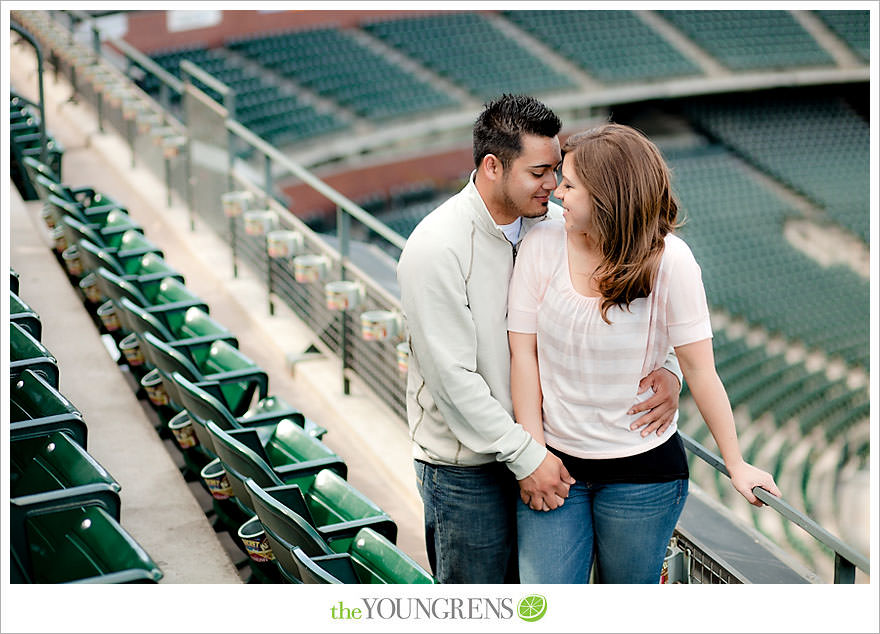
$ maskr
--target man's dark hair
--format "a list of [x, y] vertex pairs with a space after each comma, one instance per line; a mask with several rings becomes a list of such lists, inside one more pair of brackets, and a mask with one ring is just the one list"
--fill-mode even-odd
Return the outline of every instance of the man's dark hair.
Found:
[[531, 96], [505, 94], [486, 104], [473, 127], [473, 149], [475, 165], [478, 169], [483, 158], [489, 153], [497, 156], [505, 169], [522, 152], [521, 137], [523, 133], [552, 138], [557, 135], [561, 127], [561, 122], [557, 115], [545, 105]]

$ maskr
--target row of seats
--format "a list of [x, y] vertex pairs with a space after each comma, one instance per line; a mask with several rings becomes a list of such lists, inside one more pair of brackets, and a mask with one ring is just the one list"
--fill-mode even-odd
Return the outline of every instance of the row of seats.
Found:
[[[278, 87], [259, 75], [238, 65], [221, 51], [200, 46], [189, 46], [184, 48], [154, 53], [151, 58], [166, 70], [180, 78], [179, 62], [185, 59], [198, 65], [234, 90], [236, 94], [235, 116], [244, 125], [269, 142], [278, 145], [299, 141], [310, 137], [342, 130], [348, 124], [329, 113], [321, 113], [292, 95], [283, 94]], [[147, 74], [141, 84], [145, 91], [153, 93], [158, 92], [158, 81], [153, 74]], [[196, 80], [194, 84], [220, 103], [223, 99], [216, 91]]]
[[455, 99], [437, 90], [433, 86], [390, 62], [386, 58], [363, 45], [345, 32], [335, 29], [311, 29], [228, 41], [225, 46], [248, 57], [283, 76], [333, 101], [363, 117], [376, 120], [458, 105]]
[[[37, 106], [11, 90], [10, 95], [10, 177], [23, 199], [28, 201], [37, 199], [37, 194], [25, 171], [23, 160], [27, 156], [40, 158], [42, 150], [40, 128], [39, 110]], [[46, 161], [54, 172], [60, 172], [64, 147], [47, 132], [46, 147]]]
[[87, 451], [88, 427], [82, 414], [59, 389], [60, 376], [56, 359], [41, 342], [42, 324], [40, 317], [20, 296], [19, 275], [11, 269], [9, 300], [10, 304], [9, 347], [10, 355], [9, 440], [11, 579], [12, 583], [156, 583], [164, 574], [150, 556], [121, 525], [120, 483]]
[[847, 364], [867, 368], [869, 343], [868, 305], [868, 282], [843, 265], [824, 267], [789, 243], [783, 233], [786, 220], [803, 218], [800, 213], [754, 177], [734, 156], [720, 146], [711, 145], [681, 153], [667, 152], [675, 176], [674, 187], [682, 204], [686, 221], [681, 233], [689, 243], [702, 267], [703, 278], [710, 301], [735, 315], [795, 342], [800, 341], [809, 349], [822, 351], [829, 356], [842, 358]]
[[853, 51], [866, 62], [870, 62], [870, 13], [866, 10], [818, 10], [814, 12], [836, 35], [846, 42]]
[[363, 25], [364, 30], [480, 98], [492, 98], [504, 92], [533, 94], [572, 89], [576, 87], [571, 81], [493, 25], [479, 13], [444, 13], [442, 14], [369, 22]]
[[692, 121], [757, 166], [806, 196], [826, 211], [829, 217], [868, 243], [870, 230], [869, 128], [868, 123], [840, 98], [773, 95], [769, 97], [750, 99], [748, 103], [726, 97], [690, 101], [685, 110]]
[[183, 476], [199, 482], [212, 496], [211, 516], [216, 530], [229, 532], [247, 559], [251, 582], [433, 583], [433, 578], [395, 545], [397, 527], [387, 514], [346, 481], [347, 465], [321, 439], [327, 431], [270, 390], [268, 374], [239, 350], [237, 337], [210, 315], [210, 307], [186, 287], [184, 277], [166, 262], [162, 250], [148, 239], [118, 203], [97, 208], [68, 199], [63, 207], [57, 201], [66, 188], [60, 181], [50, 182], [46, 167], [29, 158], [50, 210], [45, 216], [50, 226], [61, 226], [63, 235], [55, 247], [86, 307], [101, 332], [110, 336], [119, 348], [118, 362], [133, 378], [137, 395], [149, 398], [160, 436], [174, 438], [183, 458]]
[[834, 64], [834, 60], [788, 11], [752, 10], [664, 10], [657, 12], [729, 69], [738, 71], [758, 69], [762, 70], [809, 66], [828, 66]]
[[697, 75], [701, 73], [699, 67], [672, 46], [658, 33], [637, 17], [634, 12], [614, 10], [567, 11], [557, 10], [538, 10], [534, 11], [504, 11], [506, 18], [538, 39], [544, 41], [556, 52], [572, 61], [592, 76], [606, 83], [617, 83], [641, 81], [656, 81], [672, 77]]

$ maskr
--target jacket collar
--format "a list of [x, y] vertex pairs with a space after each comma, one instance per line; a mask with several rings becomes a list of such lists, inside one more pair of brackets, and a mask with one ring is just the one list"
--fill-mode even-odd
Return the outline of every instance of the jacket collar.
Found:
[[[497, 237], [507, 242], [507, 239], [500, 226], [496, 224], [480, 194], [475, 184], [475, 178], [476, 170], [471, 172], [467, 185], [462, 192], [466, 198], [469, 208], [474, 211], [473, 218], [476, 226], [490, 235]], [[520, 233], [520, 237], [525, 236], [526, 232], [535, 224], [546, 219], [547, 214], [534, 218], [523, 218], [523, 227]]]

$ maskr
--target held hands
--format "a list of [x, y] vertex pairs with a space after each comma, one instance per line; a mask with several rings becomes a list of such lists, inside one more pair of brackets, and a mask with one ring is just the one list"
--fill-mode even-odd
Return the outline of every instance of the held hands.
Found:
[[680, 384], [676, 375], [664, 368], [660, 368], [650, 373], [639, 382], [638, 394], [644, 393], [649, 387], [653, 389], [655, 393], [651, 398], [637, 404], [630, 409], [628, 414], [633, 414], [643, 411], [648, 412], [631, 424], [630, 429], [635, 431], [642, 427], [641, 436], [645, 437], [656, 431], [658, 436], [662, 435], [670, 425], [678, 408]]
[[776, 497], [781, 497], [782, 495], [773, 478], [770, 474], [749, 464], [742, 460], [740, 463], [728, 468], [732, 483], [735, 489], [753, 505], [760, 507], [765, 506], [752, 492], [753, 487], [760, 486]]
[[544, 459], [535, 471], [524, 479], [519, 480], [521, 500], [535, 511], [549, 511], [563, 505], [565, 499], [568, 495], [569, 487], [576, 481], [570, 475], [560, 459], [552, 453], [548, 451]]

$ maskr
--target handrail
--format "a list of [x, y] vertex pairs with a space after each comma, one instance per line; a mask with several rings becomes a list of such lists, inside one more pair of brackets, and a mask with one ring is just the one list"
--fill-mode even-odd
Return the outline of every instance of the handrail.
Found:
[[[870, 574], [870, 562], [868, 558], [848, 545], [819, 525], [813, 520], [797, 510], [782, 499], [775, 496], [762, 487], [755, 487], [752, 491], [759, 500], [772, 508], [785, 518], [801, 527], [821, 543], [835, 552], [835, 583], [839, 580], [840, 574], [846, 574], [846, 570], [841, 570], [840, 559], [847, 563], [854, 565], [867, 574]], [[712, 467], [729, 478], [730, 475], [721, 458], [680, 430], [680, 435], [686, 448]]]
[[180, 61], [180, 65], [181, 71], [196, 78], [203, 83], [220, 93], [225, 98], [230, 92], [230, 88], [225, 84], [203, 69], [194, 63], [184, 59]]
[[37, 59], [38, 80], [39, 102], [37, 105], [40, 115], [39, 127], [40, 141], [40, 161], [45, 164], [47, 161], [47, 139], [45, 117], [44, 94], [43, 73], [43, 54], [41, 49], [35, 38], [22, 27], [10, 19], [10, 27], [20, 35], [34, 47]]
[[229, 119], [227, 123], [227, 129], [253, 146], [263, 154], [284, 167], [292, 174], [336, 204], [347, 213], [362, 223], [399, 249], [403, 249], [406, 239], [370, 214], [362, 209], [349, 199], [316, 177], [300, 165], [256, 135], [237, 121]]
[[127, 42], [121, 39], [115, 38], [107, 41], [121, 51], [123, 55], [131, 59], [150, 73], [154, 75], [161, 81], [179, 94], [183, 91], [183, 82], [167, 71], [153, 60], [136, 49]]

